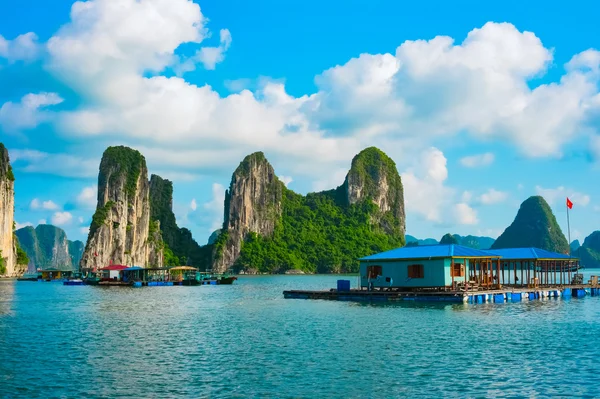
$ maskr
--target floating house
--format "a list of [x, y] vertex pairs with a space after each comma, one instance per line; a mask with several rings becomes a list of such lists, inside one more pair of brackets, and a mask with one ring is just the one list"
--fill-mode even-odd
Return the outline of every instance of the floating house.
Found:
[[67, 278], [71, 276], [73, 272], [71, 271], [67, 271], [54, 268], [50, 268], [38, 271], [39, 280], [40, 279], [44, 281], [61, 280]]
[[459, 245], [451, 244], [447, 245], [436, 245], [404, 247], [365, 257], [360, 259], [360, 284], [361, 288], [373, 289], [377, 288], [436, 289], [452, 289], [471, 281], [476, 281], [478, 285], [490, 288], [495, 284], [494, 275], [498, 273], [500, 265], [500, 256], [483, 251]]
[[105, 267], [98, 270], [103, 274], [101, 278], [103, 281], [112, 280], [120, 281], [121, 279], [121, 272], [126, 269], [128, 268], [128, 266], [122, 265], [112, 265]]
[[359, 259], [360, 263], [358, 288], [351, 288], [349, 280], [339, 280], [337, 289], [322, 291], [292, 290], [284, 291], [284, 298], [371, 301], [392, 301], [399, 300], [467, 302], [478, 303], [491, 301], [496, 302], [516, 301], [546, 298], [594, 296], [600, 296], [600, 284], [598, 276], [591, 276], [589, 281], [584, 282], [582, 274], [578, 273], [579, 265], [577, 258], [536, 248], [518, 248], [495, 250], [479, 250], [453, 244], [447, 245], [429, 245], [399, 248]]

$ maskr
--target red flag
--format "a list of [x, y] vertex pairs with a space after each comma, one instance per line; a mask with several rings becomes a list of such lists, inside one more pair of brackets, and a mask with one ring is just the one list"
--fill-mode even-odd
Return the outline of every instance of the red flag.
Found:
[[570, 209], [572, 209], [573, 205], [573, 204], [569, 198], [567, 196], [566, 203], [567, 207]]

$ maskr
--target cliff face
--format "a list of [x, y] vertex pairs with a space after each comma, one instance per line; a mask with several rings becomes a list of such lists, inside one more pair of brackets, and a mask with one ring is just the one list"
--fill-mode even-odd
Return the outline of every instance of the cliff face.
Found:
[[14, 177], [10, 163], [8, 151], [1, 142], [0, 144], [0, 275], [15, 276], [19, 274], [17, 266], [16, 245], [13, 232], [14, 224]]
[[273, 168], [267, 160], [261, 151], [247, 156], [240, 164], [233, 174], [230, 186], [225, 195], [224, 221], [223, 232], [215, 244], [215, 249], [213, 270], [221, 272], [232, 266], [239, 256], [246, 236], [252, 232], [264, 237], [271, 237], [282, 212], [282, 196], [284, 185], [276, 176]]
[[581, 265], [587, 268], [596, 268], [600, 267], [600, 231], [593, 231], [589, 236], [585, 238], [584, 243], [578, 248], [572, 251], [572, 255], [579, 258]]
[[555, 252], [569, 254], [569, 245], [560, 228], [550, 207], [544, 199], [540, 196], [532, 196], [523, 202], [513, 222], [498, 238], [491, 247], [492, 249], [507, 248], [511, 248], [535, 247]]
[[403, 191], [401, 179], [392, 160], [377, 148], [368, 148], [355, 157], [344, 183], [336, 189], [304, 196], [295, 193], [284, 186], [262, 153], [251, 154], [242, 161], [234, 173], [226, 196], [223, 228], [214, 243], [213, 269], [220, 272], [229, 268], [268, 272], [281, 272], [292, 269], [300, 269], [306, 272], [323, 272], [356, 271], [358, 264], [356, 258], [403, 245], [405, 228]]
[[80, 263], [81, 268], [98, 268], [113, 264], [162, 267], [162, 243], [156, 230], [150, 234], [150, 207], [148, 174], [145, 159], [138, 151], [125, 147], [110, 147], [104, 152], [100, 166], [98, 182], [98, 205], [91, 224], [87, 244]]
[[343, 186], [346, 192], [346, 197], [349, 204], [355, 204], [363, 200], [371, 201], [378, 206], [378, 211], [372, 215], [374, 224], [379, 225], [387, 234], [405, 234], [405, 217], [403, 188], [400, 176], [393, 160], [380, 150], [374, 147], [369, 147], [358, 154], [353, 158], [351, 168], [347, 175]]
[[52, 225], [38, 225], [35, 229], [30, 226], [25, 227], [16, 231], [16, 235], [21, 246], [29, 258], [28, 270], [32, 272], [38, 269], [42, 269], [54, 268], [62, 270], [74, 270], [78, 268], [78, 263], [81, 257], [83, 250], [83, 245], [80, 241], [72, 242], [68, 240], [65, 231]]
[[150, 181], [150, 190], [151, 220], [160, 222], [159, 227], [165, 247], [165, 266], [189, 265], [201, 268], [205, 268], [206, 264], [201, 254], [202, 250], [198, 243], [193, 239], [189, 230], [180, 228], [177, 225], [175, 216], [172, 209], [173, 203], [173, 185], [171, 181], [162, 178], [156, 175], [152, 175]]

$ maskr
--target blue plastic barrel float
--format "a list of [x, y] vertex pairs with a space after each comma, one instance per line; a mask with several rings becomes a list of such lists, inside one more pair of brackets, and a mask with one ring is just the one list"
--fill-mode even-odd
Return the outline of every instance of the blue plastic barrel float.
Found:
[[342, 292], [346, 292], [350, 291], [350, 280], [337, 280], [337, 291]]

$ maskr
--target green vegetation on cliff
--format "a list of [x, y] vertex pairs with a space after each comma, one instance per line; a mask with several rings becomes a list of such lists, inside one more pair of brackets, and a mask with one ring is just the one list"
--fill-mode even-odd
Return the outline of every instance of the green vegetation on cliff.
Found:
[[2, 250], [0, 250], [0, 275], [1, 275], [5, 274], [7, 270], [6, 267], [4, 259], [2, 255]]
[[[271, 184], [278, 184], [273, 189], [281, 190], [281, 215], [275, 221], [275, 226], [272, 236], [265, 237], [253, 232], [249, 233], [243, 242], [240, 255], [234, 265], [234, 269], [253, 269], [263, 272], [282, 272], [292, 269], [298, 269], [310, 273], [324, 273], [357, 272], [359, 263], [358, 258], [404, 245], [404, 205], [401, 179], [392, 160], [379, 150], [372, 146], [354, 157], [351, 168], [343, 185], [335, 189], [303, 196], [288, 189], [277, 179]], [[223, 231], [215, 242], [216, 256], [220, 255], [227, 240], [226, 222]], [[391, 209], [383, 213], [372, 200], [382, 197], [387, 198]], [[378, 184], [385, 180], [386, 186]]]
[[459, 240], [456, 237], [449, 233], [447, 233], [441, 238], [440, 243], [441, 244], [459, 244]]
[[235, 265], [236, 268], [255, 268], [262, 272], [280, 272], [291, 269], [298, 269], [311, 273], [357, 272], [358, 268], [357, 258], [404, 245], [404, 237], [388, 235], [371, 224], [371, 215], [378, 210], [378, 206], [367, 200], [348, 206], [340, 206], [332, 192], [314, 193], [303, 196], [284, 188], [283, 215], [275, 229], [273, 237], [265, 238], [251, 232], [243, 245], [241, 254]]
[[532, 196], [523, 202], [513, 222], [492, 245], [492, 249], [526, 247], [534, 247], [565, 254], [569, 254], [569, 245], [560, 228], [550, 207], [544, 199], [540, 196]]
[[91, 237], [96, 230], [102, 226], [105, 222], [109, 212], [115, 204], [113, 201], [108, 201], [104, 206], [97, 209], [92, 218], [92, 222], [90, 226], [89, 237]]
[[[103, 187], [106, 183], [106, 179], [111, 179], [118, 178], [124, 175], [126, 176], [125, 183], [125, 191], [130, 202], [135, 196], [138, 182], [142, 169], [146, 167], [146, 162], [144, 157], [139, 151], [123, 146], [117, 146], [115, 147], [108, 147], [105, 151], [103, 155], [100, 167], [99, 180], [99, 187]], [[111, 171], [116, 171], [116, 174], [111, 174]]]
[[0, 144], [0, 179], [6, 178], [11, 181], [15, 180], [11, 164], [10, 165], [8, 151], [2, 142]]
[[587, 268], [600, 268], [600, 231], [595, 231], [585, 238], [584, 243], [578, 248], [572, 252], [572, 255], [580, 259], [580, 264]]

